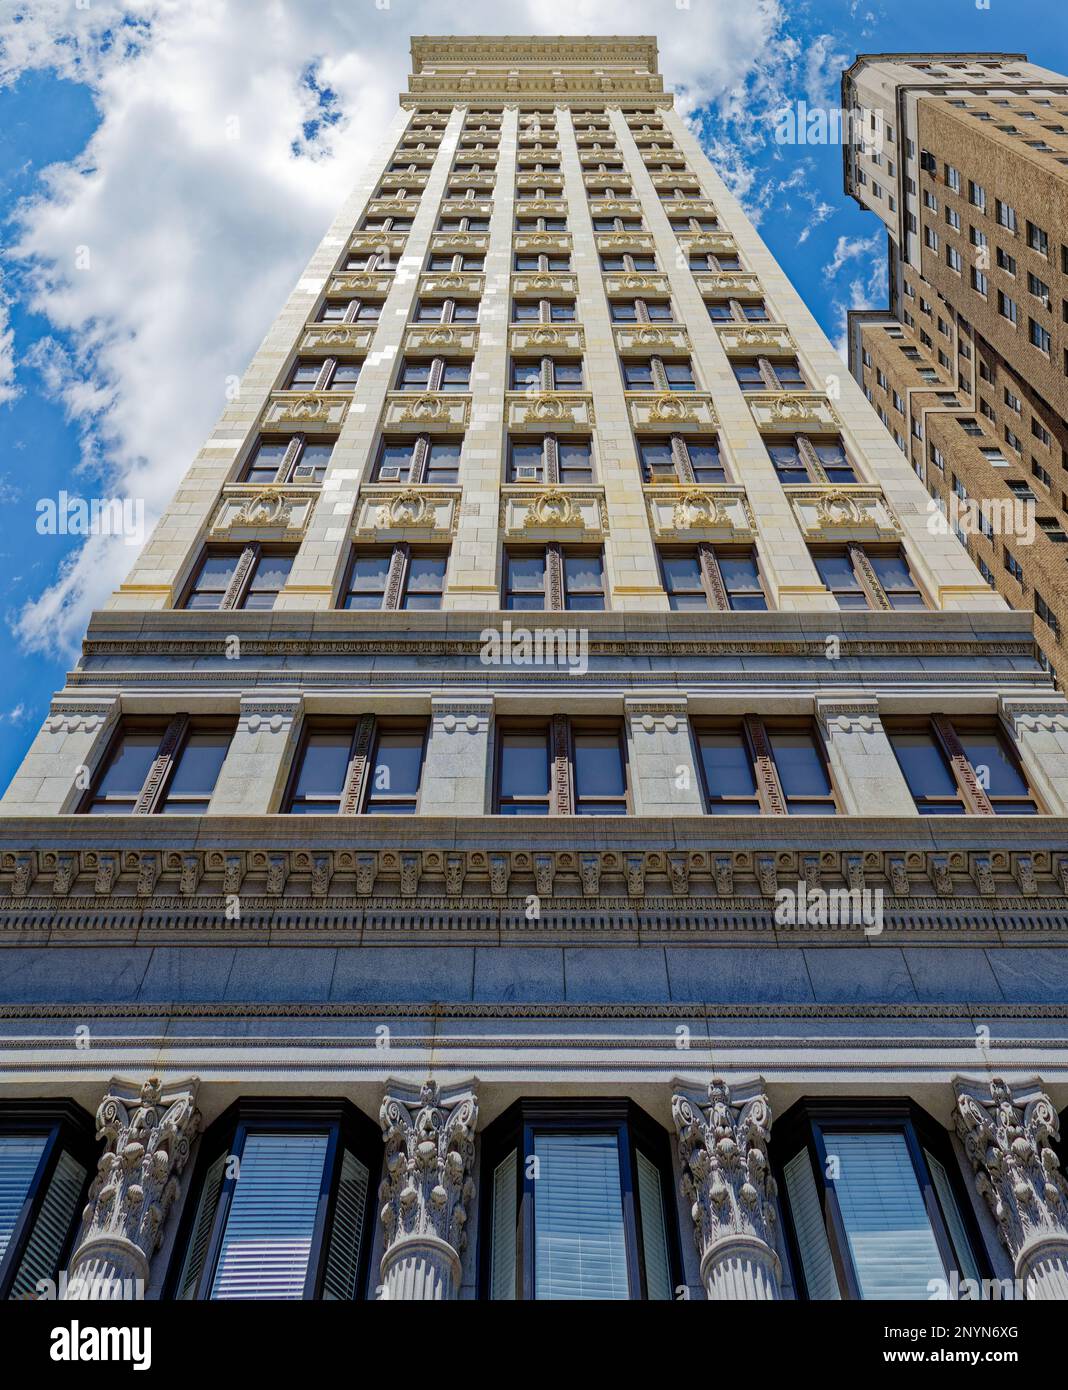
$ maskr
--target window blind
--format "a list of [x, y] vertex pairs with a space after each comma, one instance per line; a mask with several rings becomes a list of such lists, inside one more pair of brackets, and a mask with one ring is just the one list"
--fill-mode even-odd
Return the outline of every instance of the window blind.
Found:
[[48, 1135], [0, 1135], [0, 1261], [4, 1258], [9, 1243], [48, 1141]]
[[211, 1299], [299, 1299], [303, 1296], [329, 1137], [324, 1134], [250, 1134], [245, 1141], [212, 1287]]
[[943, 1166], [926, 1148], [924, 1152], [945, 1222], [949, 1230], [961, 1277], [978, 1281], [981, 1277], [966, 1232], [961, 1214], [954, 1197], [948, 1174]]
[[848, 1133], [836, 1132], [825, 1135], [828, 1154], [837, 1154], [840, 1164], [839, 1175], [834, 1181], [858, 1284], [864, 1299], [927, 1299], [929, 1281], [946, 1277], [903, 1133]]
[[535, 1298], [550, 1300], [625, 1299], [629, 1298], [618, 1149], [616, 1134], [576, 1134], [548, 1133], [535, 1136], [534, 1148], [539, 1167], [534, 1187], [535, 1263]]
[[667, 1237], [659, 1171], [645, 1155], [638, 1150], [636, 1154], [638, 1193], [642, 1227], [643, 1255], [648, 1300], [671, 1301], [672, 1295]]
[[40, 1206], [11, 1290], [11, 1298], [23, 1298], [34, 1294], [38, 1281], [54, 1278], [77, 1209], [87, 1174], [87, 1168], [64, 1151], [59, 1157], [46, 1193]]
[[195, 1298], [202, 1273], [213, 1226], [228, 1153], [223, 1153], [213, 1163], [206, 1174], [201, 1192], [193, 1230], [190, 1239], [183, 1272], [179, 1297], [184, 1300]]
[[490, 1298], [500, 1300], [514, 1300], [516, 1296], [516, 1235], [517, 1215], [516, 1206], [517, 1152], [513, 1150], [494, 1169], [492, 1199], [492, 1250], [490, 1284]]
[[841, 1295], [835, 1272], [817, 1188], [808, 1151], [803, 1147], [783, 1168], [794, 1229], [799, 1249], [808, 1298], [815, 1301], [839, 1300]]
[[338, 1192], [334, 1208], [324, 1277], [323, 1300], [353, 1300], [357, 1295], [356, 1285], [363, 1234], [369, 1170], [347, 1149], [343, 1156]]

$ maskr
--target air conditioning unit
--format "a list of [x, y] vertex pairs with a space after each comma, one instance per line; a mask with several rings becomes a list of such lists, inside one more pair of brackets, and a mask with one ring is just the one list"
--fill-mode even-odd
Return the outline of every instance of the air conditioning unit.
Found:
[[384, 482], [393, 482], [400, 481], [401, 475], [401, 465], [383, 465], [379, 471], [379, 481]]
[[516, 481], [524, 481], [535, 482], [539, 481], [539, 477], [540, 469], [538, 465], [530, 464], [524, 465], [517, 465], [515, 471], [516, 477]]
[[314, 480], [316, 472], [316, 465], [298, 465], [293, 474], [293, 481], [298, 482], [302, 480]]

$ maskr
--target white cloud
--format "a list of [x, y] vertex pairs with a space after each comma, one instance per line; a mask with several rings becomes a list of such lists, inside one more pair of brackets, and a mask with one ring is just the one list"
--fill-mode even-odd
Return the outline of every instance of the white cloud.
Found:
[[877, 230], [870, 238], [839, 236], [832, 259], [822, 268], [825, 278], [834, 279], [848, 261], [870, 255], [886, 245], [886, 234]]
[[10, 302], [4, 287], [2, 274], [0, 276], [0, 405], [6, 404], [15, 398], [19, 393], [15, 380], [14, 332], [9, 323], [9, 312]]
[[832, 306], [836, 325], [836, 348], [843, 360], [848, 360], [848, 311], [887, 307], [889, 289], [888, 276], [889, 268], [885, 235], [877, 231], [870, 239], [839, 237], [832, 260], [824, 268], [824, 275], [833, 280], [847, 263], [867, 260], [860, 273], [849, 280], [845, 287], [847, 298], [836, 298]]
[[[33, 268], [25, 279], [33, 308], [50, 321], [52, 331], [27, 357], [83, 433], [83, 458], [97, 492], [142, 497], [150, 522], [159, 514], [222, 408], [226, 377], [241, 373], [394, 111], [409, 68], [409, 36], [457, 28], [450, 9], [432, 0], [379, 10], [372, 0], [291, 0], [266, 6], [259, 0], [96, 0], [84, 10], [65, 0], [39, 0], [0, 25], [1, 82], [30, 69], [50, 69], [91, 86], [101, 123], [80, 159], [48, 170], [41, 191], [19, 209], [17, 253]], [[462, 28], [471, 33], [657, 33], [663, 73], [679, 88], [679, 108], [687, 112], [741, 87], [743, 76], [767, 51], [783, 19], [779, 0], [695, 0], [692, 10], [641, 0], [471, 0], [462, 11]], [[22, 610], [16, 630], [27, 647], [73, 651], [90, 614], [129, 569], [130, 551], [120, 543], [98, 536], [70, 557], [46, 591]], [[0, 325], [0, 391], [5, 338]]]

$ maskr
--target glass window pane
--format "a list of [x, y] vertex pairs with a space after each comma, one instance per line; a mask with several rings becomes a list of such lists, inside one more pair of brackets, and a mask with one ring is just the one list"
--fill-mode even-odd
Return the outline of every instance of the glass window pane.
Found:
[[492, 1248], [490, 1282], [490, 1298], [496, 1300], [514, 1300], [516, 1296], [517, 1224], [516, 1198], [517, 1170], [517, 1152], [513, 1149], [503, 1161], [496, 1166], [493, 1176], [492, 1211]]
[[911, 793], [919, 805], [924, 798], [935, 797], [958, 799], [958, 788], [932, 731], [926, 730], [894, 732], [891, 740], [894, 751]]
[[116, 812], [124, 810], [127, 800], [131, 811], [139, 795], [159, 748], [161, 733], [157, 731], [128, 731], [120, 735], [119, 742], [110, 757], [108, 766], [95, 792], [95, 800], [106, 798], [117, 802], [114, 808]]
[[[351, 732], [345, 729], [329, 730], [311, 730], [304, 744], [301, 763], [294, 787], [292, 811], [311, 809], [318, 812], [329, 813], [338, 811], [347, 769], [352, 738]], [[299, 805], [306, 799], [311, 799], [310, 807]]]
[[[61, 1152], [31, 1229], [25, 1241], [22, 1257], [11, 1287], [10, 1297], [17, 1300], [37, 1297], [37, 1285], [40, 1280], [54, 1278], [83, 1190], [88, 1170], [68, 1152]], [[3, 1215], [0, 1213], [0, 1259], [3, 1254]], [[4, 1201], [2, 1191], [3, 1179], [0, 1175], [0, 1208]]]
[[500, 759], [500, 793], [502, 797], [547, 797], [549, 790], [549, 767], [548, 734], [542, 730], [528, 733], [508, 732], [502, 735]]
[[805, 732], [791, 732], [776, 731], [768, 733], [781, 785], [788, 801], [796, 797], [816, 798], [830, 795], [831, 789], [825, 766], [813, 735]]
[[368, 793], [366, 809], [371, 810], [374, 803], [383, 802], [383, 809], [405, 809], [397, 803], [405, 802], [414, 810], [420, 782], [424, 741], [421, 729], [380, 733], [377, 741]]
[[577, 804], [608, 798], [624, 798], [626, 793], [626, 780], [622, 746], [619, 737], [612, 733], [577, 733], [574, 738], [574, 784]]
[[802, 1148], [783, 1168], [792, 1221], [799, 1250], [808, 1299], [813, 1301], [840, 1300], [841, 1294], [835, 1273], [819, 1195], [813, 1174], [808, 1149]]
[[276, 592], [283, 588], [294, 561], [294, 555], [275, 555], [265, 554], [260, 557], [250, 584], [250, 594], [259, 591]]
[[324, 1301], [342, 1300], [351, 1301], [357, 1297], [357, 1280], [366, 1206], [367, 1192], [370, 1174], [368, 1168], [347, 1149], [344, 1154], [326, 1258], [322, 1296]]
[[670, 1301], [673, 1296], [661, 1182], [658, 1168], [638, 1150], [636, 1156], [636, 1171], [642, 1228], [643, 1257], [648, 1300]]
[[328, 1145], [327, 1134], [250, 1134], [245, 1141], [212, 1286], [211, 1299], [301, 1299], [305, 1286]]
[[193, 813], [191, 808], [187, 809], [185, 803], [192, 798], [205, 803], [210, 799], [231, 741], [231, 734], [224, 730], [212, 731], [195, 731], [190, 734], [181, 750], [178, 762], [169, 780], [160, 809]]
[[928, 1299], [930, 1280], [944, 1280], [946, 1276], [905, 1139], [902, 1133], [832, 1133], [823, 1135], [828, 1155], [838, 1157], [838, 1176], [833, 1182], [861, 1295], [866, 1299]]
[[757, 809], [757, 788], [752, 760], [742, 732], [738, 730], [704, 731], [699, 736], [701, 758], [712, 812], [720, 814], [749, 814]]
[[972, 765], [989, 796], [1029, 797], [1029, 789], [1003, 741], [994, 729], [985, 730], [962, 727], [956, 731]]
[[0, 1260], [3, 1259], [48, 1142], [48, 1134], [31, 1135], [0, 1135]]
[[534, 1149], [540, 1173], [534, 1185], [535, 1298], [542, 1300], [581, 1299], [625, 1299], [629, 1297], [618, 1148], [615, 1134], [535, 1134]]

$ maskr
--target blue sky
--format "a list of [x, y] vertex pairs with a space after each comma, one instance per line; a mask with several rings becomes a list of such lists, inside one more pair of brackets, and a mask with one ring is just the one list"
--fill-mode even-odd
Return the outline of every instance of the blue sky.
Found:
[[885, 302], [884, 245], [875, 222], [842, 196], [840, 149], [776, 145], [773, 114], [787, 101], [836, 102], [840, 69], [859, 51], [1025, 49], [1034, 61], [1068, 73], [1068, 28], [1060, 0], [832, 0], [566, 0], [469, 0], [459, 29], [454, 6], [433, 0], [320, 0], [96, 0], [81, 10], [67, 0], [15, 1], [0, 23], [0, 473], [0, 615], [6, 659], [0, 665], [0, 787], [5, 786], [75, 657], [88, 614], [121, 578], [136, 551], [120, 543], [37, 534], [37, 502], [60, 494], [143, 497], [149, 522], [164, 504], [223, 404], [228, 377], [240, 375], [394, 108], [412, 32], [653, 33], [660, 39], [662, 69], [773, 250], [833, 340], [840, 342], [847, 305]]

